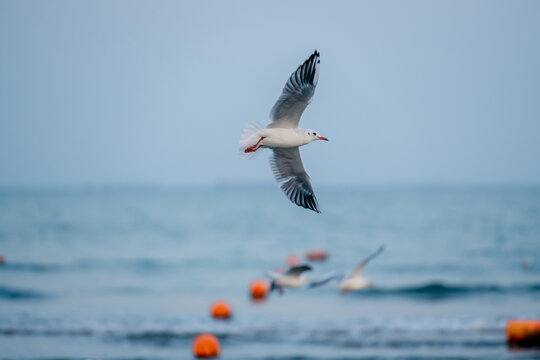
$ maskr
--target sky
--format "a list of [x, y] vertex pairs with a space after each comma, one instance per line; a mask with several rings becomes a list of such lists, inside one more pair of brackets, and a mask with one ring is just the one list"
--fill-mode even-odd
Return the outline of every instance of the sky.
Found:
[[271, 108], [290, 74], [316, 49], [321, 53], [320, 77], [313, 100], [304, 113], [299, 126], [316, 130], [331, 141], [315, 142], [301, 149], [304, 164], [315, 185], [364, 184], [540, 184], [540, 1], [528, 1], [166, 1], [1, 1], [0, 11], [0, 186], [176, 185], [273, 183], [268, 163], [269, 151], [250, 161], [239, 156], [238, 141], [245, 124], [255, 121], [267, 125]]

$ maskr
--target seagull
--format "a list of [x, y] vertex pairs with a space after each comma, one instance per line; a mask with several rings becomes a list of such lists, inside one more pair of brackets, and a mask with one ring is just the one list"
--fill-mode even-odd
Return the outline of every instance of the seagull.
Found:
[[283, 292], [283, 287], [299, 287], [304, 285], [310, 283], [310, 280], [302, 273], [312, 270], [312, 267], [308, 265], [300, 265], [291, 267], [284, 273], [280, 273], [269, 271], [265, 274], [271, 278], [271, 290], [278, 289], [281, 295]]
[[523, 259], [522, 263], [522, 267], [527, 270], [532, 269], [534, 265], [535, 261], [534, 257], [527, 257]]
[[318, 132], [310, 129], [303, 129], [298, 127], [301, 116], [313, 97], [318, 80], [319, 73], [320, 55], [316, 49], [311, 56], [291, 74], [282, 91], [281, 95], [271, 110], [270, 115], [272, 122], [264, 128], [257, 124], [250, 124], [245, 128], [240, 141], [240, 151], [245, 154], [252, 154], [263, 148], [269, 148], [273, 150], [273, 155], [270, 160], [271, 168], [275, 178], [283, 191], [290, 200], [297, 205], [321, 213], [309, 176], [304, 168], [300, 155], [299, 147], [317, 140], [329, 141], [326, 137], [321, 136]]
[[354, 269], [353, 273], [347, 276], [347, 274], [343, 272], [333, 272], [326, 275], [320, 280], [310, 282], [310, 287], [317, 287], [325, 284], [332, 280], [338, 281], [338, 287], [342, 292], [343, 295], [350, 291], [358, 291], [374, 285], [372, 281], [362, 276], [363, 270], [367, 264], [384, 250], [384, 246], [380, 246], [375, 252], [370, 255], [364, 260]]

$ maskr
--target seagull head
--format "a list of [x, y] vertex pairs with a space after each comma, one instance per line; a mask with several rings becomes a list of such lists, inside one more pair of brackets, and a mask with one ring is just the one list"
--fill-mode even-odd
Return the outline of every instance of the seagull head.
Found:
[[328, 139], [327, 138], [322, 136], [317, 132], [313, 130], [308, 129], [307, 131], [306, 129], [306, 134], [305, 134], [308, 138], [310, 142], [314, 141], [315, 140], [321, 140], [328, 141]]

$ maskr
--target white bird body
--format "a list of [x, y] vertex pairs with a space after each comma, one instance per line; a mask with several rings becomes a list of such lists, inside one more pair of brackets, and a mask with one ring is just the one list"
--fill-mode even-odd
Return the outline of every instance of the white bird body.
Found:
[[262, 147], [277, 148], [290, 148], [302, 146], [316, 140], [307, 134], [308, 130], [306, 130], [299, 128], [294, 129], [280, 128], [265, 128], [258, 134], [259, 138], [264, 137], [261, 143]]
[[309, 280], [307, 276], [303, 275], [299, 276], [285, 276], [277, 278], [274, 279], [274, 281], [278, 286], [283, 287], [299, 287], [309, 283]]
[[312, 130], [299, 128], [298, 124], [305, 109], [312, 99], [318, 80], [320, 59], [320, 55], [316, 50], [289, 78], [280, 96], [271, 111], [272, 122], [265, 128], [254, 124], [248, 125], [244, 130], [240, 143], [240, 151], [245, 154], [252, 154], [263, 148], [269, 148], [273, 150], [273, 156], [271, 160], [271, 167], [275, 177], [281, 188], [290, 200], [297, 205], [320, 213], [317, 200], [314, 193], [309, 176], [303, 166], [298, 148], [315, 140], [329, 140]]
[[300, 265], [298, 266], [294, 266], [290, 268], [284, 273], [278, 273], [270, 271], [265, 274], [272, 279], [272, 283], [271, 290], [278, 289], [282, 293], [284, 287], [293, 288], [302, 286], [311, 283], [309, 279], [303, 272], [312, 270], [311, 266], [307, 265]]
[[354, 275], [350, 277], [343, 280], [339, 283], [338, 288], [343, 291], [357, 291], [362, 290], [373, 285], [372, 281], [364, 277], [360, 276], [354, 276]]
[[293, 148], [305, 145], [317, 139], [310, 135], [309, 134], [312, 130], [298, 128], [294, 129], [286, 128], [263, 128], [251, 134], [243, 141], [245, 148], [252, 146], [259, 145], [264, 148]]

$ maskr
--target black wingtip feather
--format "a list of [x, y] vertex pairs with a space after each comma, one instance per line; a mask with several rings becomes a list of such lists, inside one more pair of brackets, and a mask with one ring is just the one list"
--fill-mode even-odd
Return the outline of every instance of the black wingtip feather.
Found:
[[[314, 79], [315, 75], [315, 70], [316, 64], [320, 64], [320, 59], [318, 58], [320, 54], [316, 49], [314, 52], [299, 68], [300, 71], [297, 70], [297, 77], [299, 74], [301, 78], [306, 82], [313, 84]], [[300, 79], [295, 79], [299, 82]]]
[[303, 195], [300, 191], [296, 191], [293, 185], [289, 181], [284, 183], [280, 187], [285, 194], [289, 199], [290, 201], [300, 207], [308, 209], [316, 212], [317, 213], [322, 213], [319, 209], [318, 203], [315, 196], [313, 194], [309, 194]]

